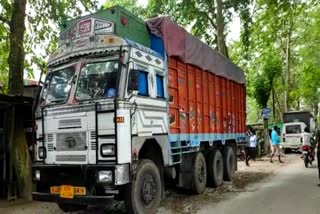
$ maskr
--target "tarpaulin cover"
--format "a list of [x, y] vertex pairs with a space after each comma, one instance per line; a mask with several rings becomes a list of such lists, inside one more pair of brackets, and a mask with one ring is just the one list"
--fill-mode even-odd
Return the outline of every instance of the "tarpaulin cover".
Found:
[[241, 69], [215, 50], [210, 47], [189, 33], [183, 28], [166, 17], [159, 17], [147, 21], [147, 25], [151, 34], [152, 34], [163, 39], [165, 51], [169, 57], [176, 57], [185, 63], [191, 64], [196, 66], [204, 70], [209, 71], [215, 74], [226, 78], [234, 81], [241, 84], [245, 84], [245, 75]]

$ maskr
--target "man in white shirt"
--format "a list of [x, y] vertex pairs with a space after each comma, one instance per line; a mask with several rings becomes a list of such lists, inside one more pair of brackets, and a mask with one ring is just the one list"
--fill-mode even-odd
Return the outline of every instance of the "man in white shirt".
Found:
[[249, 164], [249, 160], [251, 159], [255, 160], [256, 152], [257, 141], [257, 137], [255, 133], [255, 132], [251, 126], [249, 129], [249, 133], [250, 137], [249, 140], [249, 144], [247, 148], [247, 155], [248, 153], [246, 160], [246, 165], [249, 166], [250, 166]]

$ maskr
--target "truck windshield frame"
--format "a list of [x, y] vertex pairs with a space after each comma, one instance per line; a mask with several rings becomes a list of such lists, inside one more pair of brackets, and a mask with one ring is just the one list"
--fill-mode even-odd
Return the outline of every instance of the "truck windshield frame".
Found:
[[118, 60], [113, 59], [111, 60], [106, 60], [93, 62], [89, 62], [83, 65], [80, 70], [75, 93], [75, 99], [78, 101], [85, 101], [105, 98], [114, 99], [116, 96], [116, 92], [118, 87], [117, 83], [118, 67], [119, 65]]
[[74, 65], [72, 65], [65, 67], [56, 69], [49, 73], [46, 78], [44, 87], [43, 92], [41, 98], [41, 105], [45, 106], [49, 105], [58, 104], [62, 104], [66, 103], [69, 98], [72, 86], [72, 84], [75, 74], [76, 70]]

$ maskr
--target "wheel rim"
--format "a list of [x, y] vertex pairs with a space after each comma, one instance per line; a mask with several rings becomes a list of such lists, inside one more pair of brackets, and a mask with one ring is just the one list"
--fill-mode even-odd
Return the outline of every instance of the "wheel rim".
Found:
[[155, 182], [152, 176], [150, 175], [146, 175], [144, 178], [143, 184], [142, 187], [142, 195], [141, 193], [142, 200], [144, 203], [144, 204], [148, 206], [149, 205], [152, 203], [156, 195], [156, 191], [157, 191]]
[[216, 177], [220, 178], [222, 175], [222, 162], [219, 158], [216, 162], [216, 168], [218, 176]]
[[198, 165], [198, 178], [201, 183], [204, 183], [202, 182], [206, 181], [206, 176], [204, 163], [202, 162], [201, 161]]

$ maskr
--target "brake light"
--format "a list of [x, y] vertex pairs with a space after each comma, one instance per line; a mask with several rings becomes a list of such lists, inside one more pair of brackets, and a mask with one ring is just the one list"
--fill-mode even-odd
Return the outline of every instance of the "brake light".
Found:
[[309, 150], [309, 146], [307, 145], [303, 145], [302, 148], [303, 151], [308, 151]]

